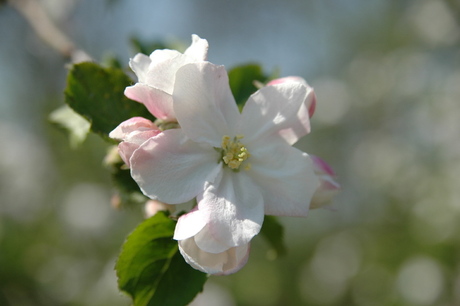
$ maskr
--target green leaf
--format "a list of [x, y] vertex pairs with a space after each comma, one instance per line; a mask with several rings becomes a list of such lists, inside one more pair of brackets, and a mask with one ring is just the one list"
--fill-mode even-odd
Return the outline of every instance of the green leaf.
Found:
[[124, 245], [116, 266], [119, 288], [130, 295], [134, 302], [134, 306], [155, 305], [173, 306], [180, 305], [186, 305], [191, 302], [198, 293], [202, 291], [207, 275], [192, 268], [184, 261], [178, 250], [177, 241], [172, 240], [175, 224], [164, 212], [160, 212], [139, 225], [128, 237]]
[[90, 123], [84, 118], [75, 112], [67, 105], [63, 105], [57, 109], [52, 112], [49, 116], [49, 120], [54, 123], [62, 127], [68, 131], [69, 135], [69, 140], [71, 148], [76, 148], [85, 140], [90, 129]]
[[246, 64], [248, 65], [239, 66], [234, 68], [229, 71], [229, 79], [230, 87], [237, 103], [240, 106], [244, 105], [251, 94], [257, 91], [258, 88], [254, 85], [254, 82], [257, 81], [261, 83], [265, 83], [268, 79], [264, 74], [260, 65], [254, 64]]
[[286, 248], [283, 240], [284, 238], [284, 227], [280, 224], [275, 216], [266, 215], [264, 219], [263, 225], [261, 231], [261, 233], [275, 251], [278, 257], [286, 254]]
[[66, 102], [72, 109], [85, 118], [91, 123], [91, 130], [107, 139], [110, 132], [123, 121], [136, 116], [140, 116], [154, 121], [154, 118], [141, 103], [130, 100], [124, 96], [124, 91], [126, 87], [131, 85], [132, 81], [121, 69], [115, 68], [103, 68], [95, 63], [85, 62], [73, 66], [69, 72], [67, 80], [67, 87], [65, 91]]

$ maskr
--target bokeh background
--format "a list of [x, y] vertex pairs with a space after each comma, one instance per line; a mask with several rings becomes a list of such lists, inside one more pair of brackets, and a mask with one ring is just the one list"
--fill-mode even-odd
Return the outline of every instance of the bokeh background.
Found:
[[[49, 17], [70, 39], [99, 62], [113, 56], [126, 65], [134, 53], [130, 40], [134, 36], [145, 41], [160, 41], [185, 47], [190, 43], [190, 35], [196, 33], [210, 42], [209, 61], [229, 67], [252, 62], [261, 63], [267, 73], [278, 70], [282, 76], [301, 75], [314, 87], [318, 97], [318, 107], [312, 122], [313, 131], [298, 144], [299, 148], [323, 158], [336, 170], [343, 188], [330, 209], [313, 210], [307, 218], [282, 218], [289, 253], [277, 259], [261, 236], [254, 238], [249, 262], [239, 273], [224, 277], [211, 277], [195, 305], [460, 305], [460, 3], [456, 0], [312, 0], [256, 1], [174, 0], [143, 1], [39, 0]], [[108, 145], [92, 134], [81, 147], [71, 149], [66, 134], [48, 122], [49, 113], [63, 104], [67, 60], [38, 37], [26, 19], [7, 1], [0, 1], [0, 305], [130, 305], [130, 300], [117, 291], [114, 263], [125, 237], [143, 218], [141, 207], [118, 211], [111, 206], [112, 189], [108, 170], [101, 164]]]

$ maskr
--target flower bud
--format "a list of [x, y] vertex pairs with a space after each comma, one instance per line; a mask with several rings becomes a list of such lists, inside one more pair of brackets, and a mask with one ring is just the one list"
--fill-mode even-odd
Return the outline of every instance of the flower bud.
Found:
[[130, 165], [130, 159], [134, 151], [148, 139], [155, 136], [162, 131], [153, 123], [151, 121], [141, 117], [134, 117], [123, 122], [112, 131], [109, 135], [112, 138], [117, 139], [122, 141], [118, 146], [118, 151], [120, 156], [129, 168]]

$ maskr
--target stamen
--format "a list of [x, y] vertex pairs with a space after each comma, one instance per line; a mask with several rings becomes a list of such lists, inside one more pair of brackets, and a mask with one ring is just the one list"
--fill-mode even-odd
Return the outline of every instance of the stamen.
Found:
[[[234, 171], [238, 171], [241, 164], [245, 162], [250, 156], [250, 155], [247, 149], [244, 145], [240, 143], [240, 140], [245, 137], [242, 135], [237, 135], [231, 140], [230, 136], [225, 135], [222, 139], [222, 159], [226, 165]], [[244, 167], [245, 170], [249, 170], [251, 166], [248, 162]]]

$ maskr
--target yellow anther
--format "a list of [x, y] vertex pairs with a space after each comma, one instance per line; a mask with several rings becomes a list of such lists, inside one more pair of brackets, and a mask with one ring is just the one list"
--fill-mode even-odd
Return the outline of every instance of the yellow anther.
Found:
[[222, 141], [222, 148], [225, 150], [227, 150], [228, 145], [230, 141], [230, 137], [228, 136], [223, 136]]
[[[249, 152], [245, 146], [238, 141], [245, 137], [242, 135], [237, 135], [232, 140], [229, 136], [225, 135], [222, 139], [222, 150], [221, 157], [225, 164], [231, 169], [237, 171], [243, 162], [245, 162], [250, 156]], [[248, 163], [243, 169], [250, 170], [250, 165]]]

